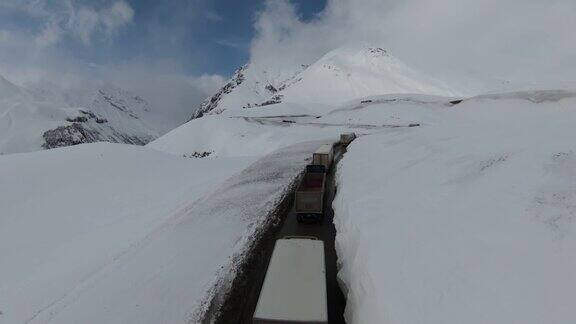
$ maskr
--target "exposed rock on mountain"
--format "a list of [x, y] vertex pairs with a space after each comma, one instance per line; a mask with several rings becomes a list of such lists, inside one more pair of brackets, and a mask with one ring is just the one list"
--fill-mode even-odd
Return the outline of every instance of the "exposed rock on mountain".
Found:
[[232, 77], [218, 92], [203, 101], [198, 109], [192, 115], [191, 119], [202, 117], [203, 115], [216, 109], [221, 100], [224, 95], [229, 94], [237, 87], [242, 84], [245, 79], [244, 74], [248, 66], [249, 65], [244, 65], [235, 71], [234, 75]]
[[94, 91], [84, 89], [59, 93], [56, 87], [28, 89], [14, 84], [0, 76], [0, 152], [5, 153], [24, 152], [101, 141], [139, 145], [143, 145], [158, 137], [161, 133], [152, 121], [150, 105], [140, 97], [113, 85], [105, 85]]
[[43, 136], [45, 143], [41, 146], [46, 149], [75, 145], [84, 143], [101, 142], [123, 143], [137, 145], [144, 145], [156, 138], [151, 135], [142, 134], [136, 135], [131, 135], [127, 133], [121, 132], [110, 126], [108, 120], [97, 115], [89, 111], [80, 110], [81, 116], [65, 119], [72, 124], [55, 128], [44, 132]]

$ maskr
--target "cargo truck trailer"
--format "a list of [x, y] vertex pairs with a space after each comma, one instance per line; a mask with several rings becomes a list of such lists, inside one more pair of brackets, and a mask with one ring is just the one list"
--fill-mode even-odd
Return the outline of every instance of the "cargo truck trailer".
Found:
[[295, 193], [295, 210], [298, 222], [318, 222], [322, 221], [324, 212], [324, 197], [326, 182], [326, 173], [320, 172], [306, 172], [302, 180]]
[[312, 164], [313, 165], [323, 166], [326, 173], [329, 170], [333, 162], [334, 154], [334, 149], [333, 144], [324, 144], [319, 147], [317, 151], [313, 153]]
[[276, 241], [275, 245], [253, 317], [253, 324], [276, 324], [315, 323], [319, 324], [328, 323], [325, 258], [323, 242], [314, 237], [287, 237]]
[[340, 144], [341, 144], [345, 147], [349, 145], [356, 137], [356, 134], [354, 133], [344, 133], [340, 135]]

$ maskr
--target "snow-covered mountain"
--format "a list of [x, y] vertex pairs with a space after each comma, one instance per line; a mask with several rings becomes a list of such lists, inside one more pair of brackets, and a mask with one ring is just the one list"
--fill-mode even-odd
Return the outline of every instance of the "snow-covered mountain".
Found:
[[293, 72], [279, 71], [273, 73], [274, 69], [269, 69], [253, 63], [249, 63], [239, 68], [227, 83], [213, 95], [204, 100], [200, 105], [193, 113], [191, 119], [201, 117], [207, 113], [214, 114], [219, 114], [228, 109], [233, 110], [267, 105], [276, 100], [277, 93], [283, 90], [293, 82], [301, 71], [308, 66], [302, 65]]
[[376, 95], [409, 93], [414, 94], [428, 94], [448, 96], [457, 96], [458, 92], [442, 82], [434, 79], [410, 67], [381, 47], [342, 47], [328, 53], [312, 64], [292, 67], [286, 71], [261, 66], [253, 62], [237, 70], [233, 77], [214, 95], [206, 99], [192, 115], [192, 119], [208, 114], [219, 114], [225, 111], [237, 111], [243, 109], [253, 109], [281, 103], [290, 104], [293, 112], [295, 107], [310, 106], [317, 112], [323, 112], [340, 103], [357, 98]]
[[145, 100], [113, 85], [106, 84], [95, 90], [84, 89], [71, 91], [60, 91], [54, 88], [38, 88], [28, 89], [14, 84], [0, 76], [0, 153], [10, 153], [23, 152], [101, 141], [143, 145], [158, 137], [162, 131], [151, 120], [151, 107]]

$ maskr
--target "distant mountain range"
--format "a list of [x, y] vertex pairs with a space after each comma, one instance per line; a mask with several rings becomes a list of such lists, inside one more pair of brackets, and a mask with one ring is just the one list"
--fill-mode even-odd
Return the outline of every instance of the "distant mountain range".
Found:
[[[330, 52], [311, 64], [300, 64], [296, 66], [269, 66], [254, 61], [239, 68], [225, 85], [191, 112], [190, 119], [215, 114], [233, 115], [241, 112], [260, 111], [272, 105], [284, 105], [286, 114], [321, 114], [348, 100], [386, 94], [429, 94], [445, 96], [456, 96], [457, 92], [442, 82], [434, 79], [400, 61], [383, 48], [375, 47], [341, 47]], [[0, 153], [16, 153], [102, 141], [140, 145], [148, 143], [176, 126], [161, 121], [161, 117], [169, 112], [157, 111], [141, 97], [111, 84], [104, 84], [91, 89], [61, 90], [56, 86], [47, 84], [25, 87], [16, 85], [0, 76]]]
[[61, 91], [53, 87], [36, 87], [26, 88], [14, 84], [0, 75], [0, 153], [5, 154], [10, 153], [25, 152], [100, 141], [143, 145], [160, 136], [164, 129], [154, 123], [153, 109], [143, 98], [110, 84], [105, 84], [98, 88], [69, 91]]

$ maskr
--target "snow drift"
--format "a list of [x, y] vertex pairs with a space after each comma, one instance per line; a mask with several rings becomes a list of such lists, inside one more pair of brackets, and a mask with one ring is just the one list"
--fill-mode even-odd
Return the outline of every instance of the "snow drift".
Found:
[[[334, 203], [337, 229], [337, 250], [342, 268], [339, 274], [348, 292], [346, 317], [348, 323], [566, 323], [576, 320], [572, 302], [576, 297], [573, 287], [576, 282], [576, 147], [572, 139], [573, 125], [576, 121], [574, 92], [539, 91], [477, 97], [453, 106], [419, 105], [423, 126], [418, 128], [398, 129], [360, 137], [351, 145], [338, 170], [339, 191]], [[375, 104], [369, 114], [371, 119], [379, 119], [389, 114], [392, 105]], [[427, 118], [432, 110], [436, 120]]]
[[[106, 143], [91, 144], [31, 153], [4, 155], [0, 159], [0, 252], [3, 261], [0, 270], [0, 323], [45, 322], [51, 315], [45, 316], [64, 301], [77, 298], [77, 294], [92, 287], [111, 265], [117, 265], [122, 257], [132, 250], [147, 236], [185, 206], [249, 163], [248, 159], [198, 159], [176, 156], [141, 147]], [[100, 303], [110, 297], [106, 293], [93, 307], [102, 311]], [[118, 281], [117, 286], [130, 290], [131, 289]], [[97, 315], [90, 322], [102, 322]], [[126, 302], [117, 300], [121, 306]]]
[[[320, 143], [314, 142], [289, 147], [266, 156], [216, 187], [221, 180], [246, 167], [252, 158], [216, 158], [194, 159], [162, 153], [151, 149], [109, 144], [94, 144], [34, 153], [10, 155], [0, 159], [0, 170], [3, 181], [0, 185], [2, 212], [0, 232], [0, 248], [5, 266], [0, 269], [0, 289], [1, 321], [13, 322], [174, 323], [197, 319], [215, 294], [226, 293], [227, 284], [253, 240], [273, 219], [270, 214], [304, 167], [308, 158]], [[92, 172], [86, 172], [86, 166], [92, 166]]]

